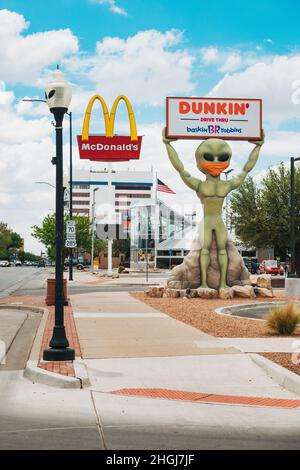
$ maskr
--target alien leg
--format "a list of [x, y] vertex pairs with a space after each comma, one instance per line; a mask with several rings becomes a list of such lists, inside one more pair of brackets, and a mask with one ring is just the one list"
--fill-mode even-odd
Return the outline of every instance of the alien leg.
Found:
[[210, 261], [210, 249], [212, 241], [212, 231], [209, 224], [208, 223], [207, 224], [205, 218], [204, 220], [204, 224], [202, 228], [201, 238], [202, 243], [202, 247], [200, 255], [200, 262], [201, 284], [201, 288], [207, 288], [207, 272]]
[[226, 248], [227, 236], [227, 232], [221, 217], [216, 226], [215, 231], [218, 253], [218, 259], [220, 270], [220, 289], [228, 287], [227, 284], [227, 279], [228, 257]]

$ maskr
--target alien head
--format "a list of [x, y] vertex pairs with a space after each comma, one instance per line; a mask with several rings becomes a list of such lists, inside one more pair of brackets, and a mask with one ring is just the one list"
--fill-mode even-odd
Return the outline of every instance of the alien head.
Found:
[[200, 171], [207, 175], [208, 174], [215, 177], [219, 176], [229, 165], [232, 154], [231, 148], [226, 141], [220, 139], [210, 138], [201, 143], [201, 144], [196, 150], [195, 154], [197, 165]]

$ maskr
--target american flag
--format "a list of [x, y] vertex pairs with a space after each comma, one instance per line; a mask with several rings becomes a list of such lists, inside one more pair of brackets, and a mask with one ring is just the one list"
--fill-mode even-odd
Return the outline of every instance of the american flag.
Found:
[[157, 179], [157, 191], [173, 194], [175, 194], [175, 192], [169, 187], [159, 179]]

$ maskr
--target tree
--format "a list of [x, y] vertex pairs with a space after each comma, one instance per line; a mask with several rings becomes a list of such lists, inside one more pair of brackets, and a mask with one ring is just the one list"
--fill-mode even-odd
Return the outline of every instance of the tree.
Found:
[[22, 251], [19, 256], [20, 261], [23, 263], [26, 261], [34, 262], [39, 260], [41, 257], [30, 252]]
[[0, 258], [10, 259], [9, 258], [8, 251], [7, 251], [9, 246], [11, 243], [11, 232], [6, 223], [0, 222]]
[[[32, 235], [45, 245], [47, 249], [48, 255], [50, 259], [55, 259], [55, 214], [51, 214], [46, 216], [43, 220], [41, 226], [36, 225], [32, 227]], [[76, 224], [76, 235], [77, 247], [76, 251], [78, 257], [78, 253], [83, 251], [86, 252], [90, 252], [91, 248], [91, 224], [89, 218], [85, 216], [73, 216], [73, 220], [75, 220]], [[97, 246], [99, 249], [105, 247], [105, 242], [99, 241], [103, 243], [98, 243]], [[69, 216], [65, 216], [64, 225], [66, 233], [66, 221], [69, 220]], [[67, 254], [67, 248], [66, 251]]]
[[48, 253], [48, 257], [53, 260], [55, 257], [55, 214], [50, 214], [45, 217], [42, 222], [41, 226], [34, 225], [32, 228], [32, 236], [39, 240], [46, 248]]
[[[275, 169], [269, 169], [266, 175], [263, 179], [260, 184], [255, 184], [252, 178], [248, 177], [245, 182], [232, 196], [230, 200], [231, 222], [239, 239], [248, 246], [255, 246], [258, 248], [273, 247], [278, 251], [282, 251], [286, 252], [290, 247], [290, 213], [291, 209], [290, 202], [290, 170], [282, 163]], [[295, 174], [296, 214], [296, 263], [300, 265], [300, 169], [296, 169]]]
[[21, 236], [17, 233], [12, 231], [6, 223], [0, 222], [0, 258], [4, 258], [8, 260], [10, 259], [10, 255], [18, 253], [23, 244]]

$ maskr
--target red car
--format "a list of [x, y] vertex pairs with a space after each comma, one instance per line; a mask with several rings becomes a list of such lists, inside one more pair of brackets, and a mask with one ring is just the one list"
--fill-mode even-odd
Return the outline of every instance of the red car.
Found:
[[263, 273], [273, 275], [284, 275], [284, 269], [279, 263], [279, 266], [277, 260], [263, 260], [260, 265], [259, 268], [260, 272]]

